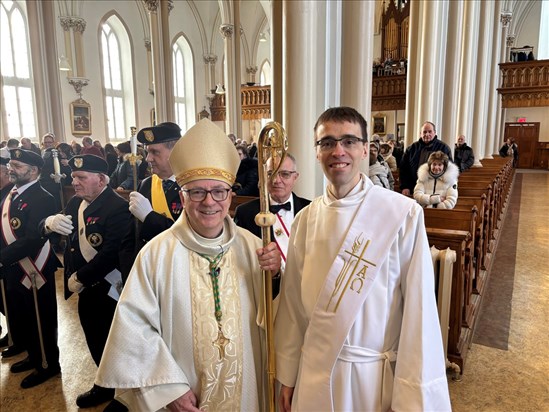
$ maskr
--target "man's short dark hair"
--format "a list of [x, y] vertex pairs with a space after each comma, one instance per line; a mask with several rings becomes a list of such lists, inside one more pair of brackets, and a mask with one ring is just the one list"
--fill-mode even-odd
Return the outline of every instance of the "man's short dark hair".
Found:
[[343, 107], [338, 107], [330, 108], [323, 112], [318, 119], [314, 127], [315, 136], [316, 134], [317, 128], [322, 124], [329, 122], [336, 122], [341, 123], [346, 122], [355, 123], [359, 125], [361, 129], [362, 133], [362, 138], [365, 142], [368, 136], [367, 131], [367, 123], [363, 116], [357, 111], [354, 108], [342, 106]]
[[19, 140], [15, 138], [10, 138], [7, 142], [7, 147], [10, 148], [17, 148], [19, 145]]

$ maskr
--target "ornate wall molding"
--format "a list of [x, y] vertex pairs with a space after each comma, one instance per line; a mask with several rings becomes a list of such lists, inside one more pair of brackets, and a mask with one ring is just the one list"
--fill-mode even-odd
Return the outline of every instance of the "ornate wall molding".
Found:
[[248, 74], [255, 75], [257, 73], [258, 69], [258, 67], [256, 66], [248, 66], [246, 67], [246, 71]]
[[86, 26], [86, 21], [80, 17], [70, 16], [60, 16], [60, 24], [64, 31], [68, 31], [72, 28], [74, 32], [84, 33]]
[[[147, 10], [152, 13], [156, 13], [158, 8], [159, 2], [159, 0], [143, 0], [144, 5]], [[172, 7], [173, 9], [173, 4]]]
[[144, 41], [144, 45], [147, 51], [151, 51], [151, 40], [149, 39], [145, 39]]
[[217, 61], [218, 57], [217, 55], [213, 54], [204, 54], [203, 56], [203, 60], [205, 64], [215, 65]]
[[72, 85], [74, 88], [76, 93], [79, 95], [80, 99], [82, 98], [82, 89], [89, 84], [89, 79], [76, 77], [71, 77], [73, 78], [68, 78], [68, 83]]
[[512, 13], [507, 11], [503, 11], [500, 16], [500, 21], [501, 21], [504, 28], [508, 27], [512, 20]]
[[232, 24], [222, 24], [219, 29], [221, 33], [224, 38], [231, 38], [234, 32], [234, 25]]
[[516, 39], [516, 35], [514, 34], [508, 34], [506, 38], [506, 43], [507, 47], [512, 47], [514, 44]]

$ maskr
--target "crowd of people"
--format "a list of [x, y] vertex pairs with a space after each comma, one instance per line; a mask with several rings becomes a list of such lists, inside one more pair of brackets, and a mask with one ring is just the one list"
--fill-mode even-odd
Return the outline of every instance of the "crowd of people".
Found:
[[[28, 356], [10, 366], [11, 373], [32, 372], [20, 382], [25, 390], [60, 374], [55, 272], [63, 267], [65, 298], [78, 297], [78, 314], [89, 352], [98, 369], [94, 386], [75, 400], [79, 408], [88, 408], [109, 402], [104, 411], [138, 411], [261, 410], [267, 409], [265, 319], [261, 270], [271, 273], [275, 312], [274, 339], [280, 410], [451, 410], [434, 290], [433, 271], [421, 207], [453, 208], [457, 202], [459, 174], [474, 165], [474, 153], [460, 134], [453, 151], [438, 138], [433, 122], [423, 123], [418, 140], [404, 150], [394, 139], [368, 138], [366, 121], [354, 108], [336, 107], [323, 112], [314, 126], [314, 147], [327, 182], [324, 195], [310, 201], [293, 192], [300, 175], [294, 155], [268, 159], [267, 168], [272, 243], [262, 246], [258, 198], [235, 208], [234, 220], [228, 213], [234, 195], [258, 197], [257, 146], [227, 135], [206, 118], [183, 134], [175, 123], [167, 122], [138, 131], [140, 161], [133, 167], [130, 142], [104, 145], [86, 136], [78, 143], [57, 143], [52, 132], [43, 136], [40, 148], [29, 139], [10, 139], [2, 145], [0, 179], [2, 213], [0, 267], [3, 298], [0, 306], [10, 329], [1, 341], [4, 359], [26, 351]], [[56, 173], [65, 175], [63, 183], [73, 185], [75, 196], [62, 202], [59, 181], [52, 178]], [[515, 142], [507, 142], [501, 156], [519, 156]], [[369, 156], [368, 174], [360, 172], [361, 161]], [[399, 177], [401, 195], [396, 193], [394, 175]], [[128, 201], [119, 194], [129, 190]]]

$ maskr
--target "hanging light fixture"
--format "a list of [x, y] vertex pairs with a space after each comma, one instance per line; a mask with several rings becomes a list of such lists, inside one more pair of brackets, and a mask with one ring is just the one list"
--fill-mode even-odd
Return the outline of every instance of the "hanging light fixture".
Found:
[[261, 32], [259, 36], [259, 42], [267, 42], [267, 39], [264, 32]]
[[59, 57], [59, 70], [62, 71], [70, 71], [71, 69], [71, 67], [67, 59], [64, 55], [61, 55], [61, 57]]

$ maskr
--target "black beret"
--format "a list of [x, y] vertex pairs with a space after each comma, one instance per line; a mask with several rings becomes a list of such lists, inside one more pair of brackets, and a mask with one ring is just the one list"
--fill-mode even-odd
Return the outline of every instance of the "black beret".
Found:
[[159, 124], [155, 126], [144, 128], [139, 131], [137, 135], [137, 140], [142, 143], [146, 145], [161, 143], [177, 140], [181, 137], [181, 128], [177, 124], [170, 122], [165, 122]]
[[37, 167], [41, 169], [44, 165], [44, 162], [41, 156], [36, 153], [32, 151], [17, 148], [10, 150], [10, 159], [13, 160], [19, 161], [26, 164]]
[[9, 158], [4, 157], [0, 157], [0, 164], [3, 165], [7, 165], [10, 160]]
[[84, 171], [88, 172], [97, 173], [108, 174], [108, 165], [106, 161], [102, 158], [98, 156], [89, 154], [83, 155], [77, 155], [73, 157], [69, 160], [69, 165], [72, 171]]

